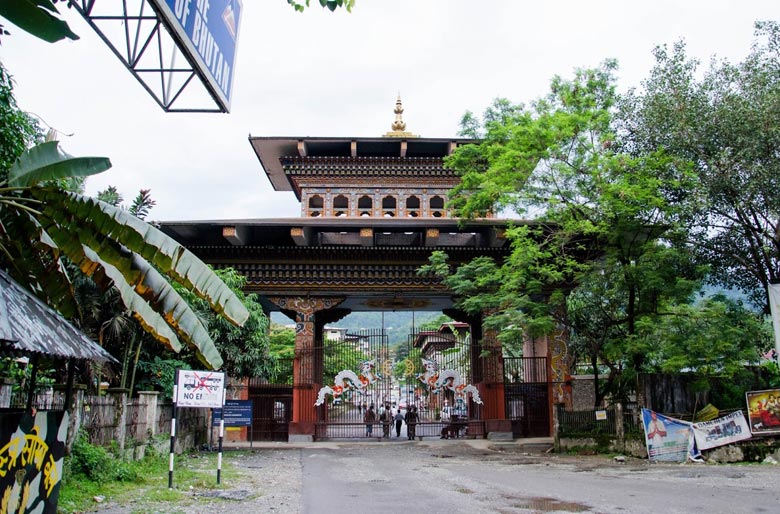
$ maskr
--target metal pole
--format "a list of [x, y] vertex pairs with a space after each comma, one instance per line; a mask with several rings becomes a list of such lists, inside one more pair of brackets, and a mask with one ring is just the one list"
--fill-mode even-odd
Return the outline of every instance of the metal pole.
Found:
[[217, 481], [218, 486], [221, 482], [221, 477], [222, 459], [223, 445], [224, 423], [225, 399], [226, 389], [223, 389], [223, 394], [222, 407], [220, 417], [219, 433], [218, 446]]
[[34, 354], [27, 365], [32, 365], [31, 373], [28, 392], [27, 399], [26, 409], [28, 413], [31, 413], [33, 406], [33, 400], [35, 393], [37, 379], [37, 375], [39, 362], [39, 354]]
[[71, 410], [71, 404], [73, 400], [73, 390], [75, 378], [75, 359], [68, 359], [66, 391], [65, 395], [64, 408], [63, 410], [70, 412]]
[[173, 476], [174, 456], [176, 429], [176, 424], [178, 389], [178, 370], [176, 370], [174, 378], [173, 399], [173, 410], [171, 422], [171, 435], [170, 442], [169, 465], [168, 485], [169, 489], [173, 489]]

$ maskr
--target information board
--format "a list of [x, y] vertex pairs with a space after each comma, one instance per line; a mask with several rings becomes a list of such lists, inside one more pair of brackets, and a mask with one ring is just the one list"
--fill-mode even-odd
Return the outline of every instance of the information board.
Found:
[[[224, 408], [224, 427], [234, 427], [251, 426], [252, 420], [253, 400], [226, 400]], [[212, 426], [217, 427], [219, 426], [222, 413], [222, 409], [218, 408], [214, 408], [212, 412]]]

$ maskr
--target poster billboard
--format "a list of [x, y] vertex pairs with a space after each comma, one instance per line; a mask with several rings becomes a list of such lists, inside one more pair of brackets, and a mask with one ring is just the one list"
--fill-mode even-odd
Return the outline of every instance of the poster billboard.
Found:
[[174, 389], [174, 398], [177, 407], [191, 407], [220, 408], [223, 406], [225, 386], [225, 378], [224, 373], [220, 372], [187, 370], [178, 370], [177, 385]]
[[695, 441], [690, 423], [675, 419], [643, 408], [642, 416], [649, 461], [663, 461], [684, 462], [689, 459], [695, 459], [699, 457], [698, 453], [695, 448]]
[[242, 0], [151, 0], [163, 17], [167, 26], [172, 30], [182, 49], [194, 63], [199, 73], [206, 81], [226, 112], [229, 111], [230, 104], [240, 18], [242, 11]]
[[780, 433], [780, 389], [770, 389], [772, 390], [750, 391], [746, 393], [746, 401], [747, 405], [750, 429], [752, 434], [773, 434]]
[[693, 423], [692, 427], [697, 446], [699, 450], [704, 450], [733, 443], [742, 440], [751, 438], [751, 433], [742, 411], [737, 411], [727, 415], [713, 420], [701, 422]]

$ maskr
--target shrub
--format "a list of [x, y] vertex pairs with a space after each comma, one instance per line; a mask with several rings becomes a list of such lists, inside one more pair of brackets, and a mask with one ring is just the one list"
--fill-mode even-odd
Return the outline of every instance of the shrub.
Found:
[[82, 475], [97, 483], [105, 483], [111, 481], [135, 481], [138, 477], [138, 473], [131, 464], [117, 458], [110, 452], [104, 448], [90, 444], [85, 434], [81, 432], [74, 442], [72, 453], [69, 460], [69, 472], [73, 475]]

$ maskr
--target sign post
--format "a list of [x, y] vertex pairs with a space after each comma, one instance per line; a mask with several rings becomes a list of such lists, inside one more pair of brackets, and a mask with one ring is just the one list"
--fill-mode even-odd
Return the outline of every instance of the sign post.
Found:
[[[174, 401], [171, 431], [171, 444], [169, 462], [169, 490], [173, 485], [173, 472], [176, 416], [178, 407], [215, 408], [222, 408], [225, 401], [225, 374], [220, 372], [185, 370], [177, 370], [174, 382], [173, 396]], [[220, 434], [217, 479], [217, 483], [220, 483], [222, 452], [222, 428], [220, 428]]]

